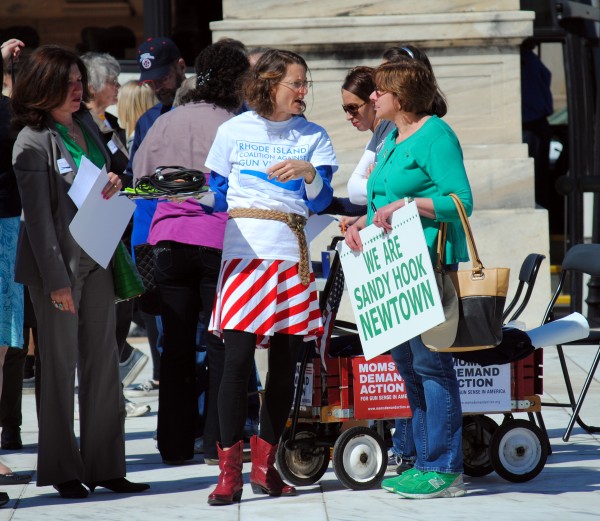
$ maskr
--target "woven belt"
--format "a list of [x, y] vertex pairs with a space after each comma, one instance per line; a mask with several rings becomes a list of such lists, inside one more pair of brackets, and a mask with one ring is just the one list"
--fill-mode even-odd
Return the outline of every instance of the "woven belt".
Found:
[[242, 208], [229, 209], [229, 218], [251, 218], [280, 221], [288, 225], [297, 238], [298, 242], [300, 257], [299, 267], [298, 269], [301, 282], [304, 286], [310, 285], [310, 273], [308, 249], [304, 229], [306, 222], [306, 218], [297, 214], [271, 210], [264, 210], [253, 208], [248, 209]]

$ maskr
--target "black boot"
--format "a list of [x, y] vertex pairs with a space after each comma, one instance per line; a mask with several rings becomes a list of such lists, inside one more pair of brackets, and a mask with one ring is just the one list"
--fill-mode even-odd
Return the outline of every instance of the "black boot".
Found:
[[6, 426], [2, 427], [2, 431], [0, 437], [0, 446], [2, 450], [21, 450], [23, 446], [20, 434], [20, 427], [16, 426]]

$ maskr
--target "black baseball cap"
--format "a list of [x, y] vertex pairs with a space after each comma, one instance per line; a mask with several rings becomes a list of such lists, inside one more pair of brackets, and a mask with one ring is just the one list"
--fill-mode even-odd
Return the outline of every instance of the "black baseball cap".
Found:
[[149, 38], [140, 45], [138, 49], [138, 62], [141, 72], [140, 77], [140, 81], [148, 81], [157, 80], [168, 74], [173, 63], [181, 57], [179, 50], [172, 40], [166, 37], [158, 37], [154, 38]]

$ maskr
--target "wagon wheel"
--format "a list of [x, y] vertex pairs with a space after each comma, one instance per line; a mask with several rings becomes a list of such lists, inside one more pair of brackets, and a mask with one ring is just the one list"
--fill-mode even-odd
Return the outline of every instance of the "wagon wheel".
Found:
[[313, 442], [317, 440], [317, 435], [314, 430], [304, 427], [296, 432], [295, 440], [309, 440], [304, 446], [293, 449], [288, 449], [285, 442], [289, 439], [290, 430], [286, 429], [283, 434], [276, 455], [276, 460], [277, 468], [285, 480], [294, 485], [299, 486], [306, 486], [316, 483], [325, 473], [329, 465], [330, 455], [330, 451], [328, 447], [318, 446]]
[[548, 454], [547, 442], [541, 430], [536, 425], [529, 421], [521, 419], [514, 419], [503, 423], [497, 430], [492, 437], [490, 448], [490, 455], [493, 468], [500, 476], [509, 481], [518, 483], [529, 481], [539, 474], [545, 465]]
[[380, 484], [387, 469], [387, 450], [381, 437], [372, 428], [362, 427], [353, 427], [343, 432], [336, 440], [333, 451], [332, 461], [335, 474], [343, 485], [354, 490], [362, 490], [372, 488]]
[[463, 423], [462, 439], [463, 447], [463, 461], [464, 473], [469, 476], [476, 477], [484, 476], [490, 473], [494, 470], [490, 460], [489, 449], [491, 440], [494, 433], [498, 428], [498, 424], [493, 419], [483, 415], [477, 415], [473, 416], [463, 416]]

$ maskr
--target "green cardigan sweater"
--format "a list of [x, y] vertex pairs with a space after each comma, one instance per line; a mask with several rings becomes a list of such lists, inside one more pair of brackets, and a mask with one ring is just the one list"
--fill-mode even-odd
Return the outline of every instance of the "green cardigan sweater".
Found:
[[462, 151], [457, 136], [447, 124], [436, 116], [431, 116], [417, 132], [396, 145], [397, 128], [389, 134], [378, 157], [377, 165], [369, 178], [367, 185], [368, 205], [367, 224], [371, 224], [375, 210], [404, 197], [421, 198], [432, 198], [437, 219], [431, 219], [420, 216], [433, 265], [436, 261], [436, 244], [439, 222], [449, 222], [448, 231], [445, 264], [451, 264], [470, 260], [464, 232], [457, 210], [449, 194], [454, 193], [460, 198], [468, 215], [472, 213], [473, 203], [471, 190], [464, 166]]

